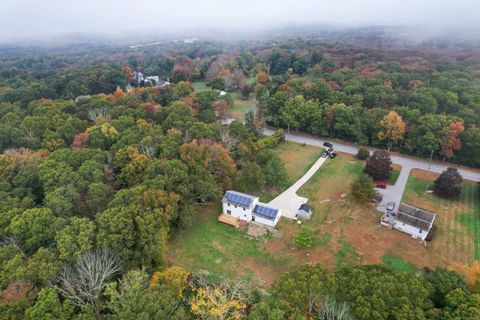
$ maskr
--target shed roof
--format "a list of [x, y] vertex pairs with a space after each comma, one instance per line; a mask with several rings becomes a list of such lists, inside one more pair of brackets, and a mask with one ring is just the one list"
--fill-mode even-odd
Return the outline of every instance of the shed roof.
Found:
[[302, 210], [306, 212], [310, 212], [312, 209], [308, 204], [304, 203], [300, 206], [299, 210]]

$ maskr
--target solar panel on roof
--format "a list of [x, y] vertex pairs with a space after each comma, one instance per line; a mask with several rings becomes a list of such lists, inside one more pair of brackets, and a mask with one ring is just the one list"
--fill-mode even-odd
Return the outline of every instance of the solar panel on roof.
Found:
[[278, 209], [276, 209], [265, 206], [260, 205], [256, 205], [253, 211], [257, 214], [271, 219], [275, 219], [278, 213]]
[[252, 202], [252, 198], [245, 195], [243, 195], [231, 192], [226, 192], [225, 197], [227, 200], [233, 203], [244, 206], [249, 206], [251, 203]]

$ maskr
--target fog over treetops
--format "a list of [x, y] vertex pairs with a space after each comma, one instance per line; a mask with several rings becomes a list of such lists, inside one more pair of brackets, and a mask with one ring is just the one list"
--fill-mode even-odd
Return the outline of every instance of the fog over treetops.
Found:
[[480, 0], [426, 0], [422, 1], [410, 0], [340, 0], [336, 1], [318, 0], [274, 0], [256, 1], [252, 0], [234, 1], [210, 0], [201, 1], [189, 0], [180, 1], [146, 0], [133, 1], [121, 0], [90, 0], [76, 1], [54, 0], [37, 1], [31, 0], [2, 0], [0, 14], [0, 42], [50, 39], [68, 34], [102, 37], [130, 37], [142, 35], [150, 35], [183, 34], [188, 35], [226, 33], [231, 32], [232, 36], [243, 33], [258, 32], [278, 28], [289, 28], [298, 26], [319, 24], [338, 27], [358, 27], [376, 25], [415, 27], [421, 35], [459, 35], [467, 36], [476, 35], [480, 25]]

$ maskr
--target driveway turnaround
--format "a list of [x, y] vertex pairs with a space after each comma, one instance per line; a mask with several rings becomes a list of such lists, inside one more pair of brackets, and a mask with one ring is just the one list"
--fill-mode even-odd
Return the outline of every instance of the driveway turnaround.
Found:
[[297, 192], [303, 184], [305, 184], [315, 173], [323, 164], [327, 158], [323, 158], [319, 158], [305, 174], [284, 192], [268, 203], [270, 206], [278, 208], [282, 210], [282, 216], [292, 219], [296, 219], [296, 215], [301, 204], [306, 203], [308, 199], [297, 195]]
[[[464, 179], [480, 182], [480, 170], [469, 169], [464, 167], [460, 168], [453, 164], [434, 161], [429, 165], [429, 161], [426, 160], [398, 154], [393, 154], [391, 157], [392, 163], [399, 164], [402, 168], [399, 176], [395, 184], [384, 189], [376, 189], [383, 195], [383, 199], [377, 208], [380, 212], [385, 210], [385, 205], [389, 202], [395, 202], [397, 209], [401, 201], [403, 193], [407, 183], [410, 172], [413, 169], [429, 170], [435, 173], [441, 173], [449, 167], [456, 167]], [[304, 177], [308, 175], [310, 171], [296, 183], [279, 196], [270, 202], [271, 206], [276, 206], [286, 211], [283, 215], [290, 217], [292, 208], [295, 206], [297, 211], [300, 205], [308, 199], [297, 196], [296, 192], [315, 172], [319, 167], [313, 171], [309, 177], [304, 180]], [[323, 147], [323, 143], [327, 141], [333, 143], [336, 151], [354, 155], [358, 152], [359, 147], [355, 145], [332, 139], [327, 140], [306, 134], [291, 133], [284, 136], [286, 140], [299, 143], [303, 143], [314, 146]], [[271, 135], [276, 131], [266, 127], [263, 132], [266, 135]], [[298, 188], [294, 188], [300, 181], [303, 181]], [[311, 169], [312, 170], [322, 158], [320, 158]], [[367, 148], [372, 153], [375, 149], [371, 148]], [[284, 207], [288, 209], [288, 214]], [[320, 165], [324, 162], [323, 160]]]

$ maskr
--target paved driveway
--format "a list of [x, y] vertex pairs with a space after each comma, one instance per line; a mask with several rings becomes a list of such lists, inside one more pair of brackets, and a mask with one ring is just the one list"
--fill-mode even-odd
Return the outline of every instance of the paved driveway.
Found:
[[301, 204], [306, 203], [308, 199], [297, 195], [297, 192], [303, 184], [305, 184], [315, 173], [323, 164], [328, 158], [319, 158], [305, 174], [291, 186], [281, 194], [268, 203], [273, 207], [278, 208], [282, 210], [282, 216], [292, 219], [296, 219], [295, 216]]
[[[391, 202], [395, 202], [397, 208], [400, 203], [411, 170], [416, 168], [426, 170], [428, 170], [429, 164], [428, 160], [397, 154], [392, 154], [391, 158], [393, 163], [401, 165], [402, 169], [395, 185], [389, 186], [385, 189], [376, 189], [383, 195], [383, 199], [377, 208], [380, 211], [384, 211], [386, 203]], [[285, 136], [286, 140], [321, 147], [323, 147], [323, 142], [328, 141], [334, 144], [335, 150], [349, 154], [355, 155], [358, 151], [359, 147], [353, 144], [334, 139], [330, 139], [326, 140], [321, 138], [304, 134], [290, 133]], [[464, 167], [460, 167], [454, 164], [436, 161], [433, 161], [430, 167], [430, 171], [437, 173], [441, 173], [449, 167], [456, 167], [464, 179], [475, 181], [480, 181], [480, 170], [471, 169]], [[297, 184], [295, 184], [270, 203], [274, 207], [278, 202], [278, 207], [283, 209], [283, 206], [288, 207], [288, 217], [291, 213], [291, 208], [302, 200], [308, 200], [295, 194], [298, 188], [309, 179], [318, 168], [294, 191], [286, 193]], [[265, 128], [263, 134], [270, 135], [275, 132], [273, 129]], [[366, 148], [372, 152], [376, 149], [373, 148]], [[310, 171], [298, 181], [302, 180]], [[293, 202], [290, 205], [289, 201]]]

